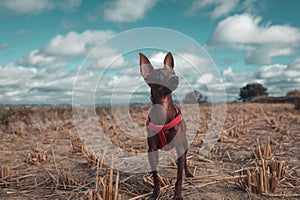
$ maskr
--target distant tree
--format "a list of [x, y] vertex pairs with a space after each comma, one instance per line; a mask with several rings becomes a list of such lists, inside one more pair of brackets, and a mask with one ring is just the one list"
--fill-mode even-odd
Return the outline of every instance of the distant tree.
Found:
[[254, 98], [254, 97], [263, 96], [268, 96], [267, 89], [262, 84], [258, 83], [252, 83], [248, 84], [242, 88], [241, 87], [240, 92], [239, 96], [241, 97], [238, 99], [244, 101], [242, 102], [247, 102]]
[[195, 90], [186, 94], [184, 99], [183, 102], [184, 103], [188, 104], [197, 103], [206, 103], [207, 101], [207, 96], [202, 95], [199, 91]]
[[296, 95], [300, 96], [300, 91], [295, 89], [295, 90], [288, 92], [286, 96], [292, 96]]

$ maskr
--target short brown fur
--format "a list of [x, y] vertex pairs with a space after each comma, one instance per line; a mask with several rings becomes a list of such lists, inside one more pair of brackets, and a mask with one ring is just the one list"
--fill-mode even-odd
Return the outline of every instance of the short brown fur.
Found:
[[[144, 54], [140, 53], [140, 71], [145, 81], [151, 89], [151, 97], [153, 105], [149, 114], [149, 117], [154, 124], [163, 125], [173, 120], [177, 114], [172, 101], [172, 97], [171, 93], [177, 88], [179, 81], [173, 70], [174, 66], [174, 60], [172, 55], [170, 52], [165, 56], [164, 63], [164, 68], [154, 69], [148, 59]], [[183, 199], [181, 192], [182, 188], [182, 183], [183, 169], [185, 170], [185, 174], [188, 178], [193, 176], [188, 169], [186, 156], [188, 149], [188, 144], [185, 135], [185, 131], [186, 131], [183, 119], [181, 122], [173, 128], [165, 132], [166, 137], [168, 144], [174, 146], [176, 150], [178, 158], [177, 161], [177, 180], [175, 186], [175, 192], [174, 199], [179, 200]], [[148, 151], [148, 157], [152, 170], [154, 186], [154, 190], [151, 199], [158, 199], [160, 192], [160, 188], [157, 170], [158, 160], [158, 151], [161, 147], [158, 135], [154, 130], [147, 129], [148, 136], [147, 139], [149, 148]]]

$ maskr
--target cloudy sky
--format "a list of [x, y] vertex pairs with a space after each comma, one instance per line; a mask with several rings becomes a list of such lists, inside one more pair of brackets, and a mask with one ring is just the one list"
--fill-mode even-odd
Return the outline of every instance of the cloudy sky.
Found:
[[300, 89], [300, 23], [299, 12], [300, 2], [296, 0], [193, 0], [189, 1], [171, 0], [115, 0], [111, 1], [95, 0], [0, 0], [0, 104], [23, 104], [27, 103], [46, 104], [74, 103], [85, 104], [98, 103], [103, 104], [112, 103], [148, 101], [149, 90], [139, 75], [138, 51], [146, 54], [154, 65], [160, 66], [166, 53], [172, 51], [175, 59], [175, 71], [180, 75], [181, 86], [176, 92], [176, 98], [181, 100], [187, 92], [197, 89], [214, 101], [231, 101], [238, 98], [239, 89], [248, 83], [258, 82], [267, 87], [270, 95], [275, 96], [283, 95], [294, 89]]

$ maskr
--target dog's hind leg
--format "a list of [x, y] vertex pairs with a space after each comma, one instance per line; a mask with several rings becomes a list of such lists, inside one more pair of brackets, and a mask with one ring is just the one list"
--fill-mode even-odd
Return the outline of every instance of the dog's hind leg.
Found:
[[[193, 175], [189, 170], [187, 163], [187, 158], [188, 146], [188, 142], [185, 136], [183, 138], [183, 144], [185, 152], [184, 155], [185, 153], [184, 164], [184, 168], [186, 177], [193, 177]], [[183, 130], [183, 132], [187, 131], [185, 129], [185, 124], [183, 121], [182, 127], [184, 127]], [[184, 132], [183, 134], [185, 134]], [[181, 133], [182, 135], [182, 132]]]
[[187, 151], [186, 149], [185, 156], [185, 160], [184, 165], [185, 173], [186, 177], [193, 177], [193, 175], [190, 171], [187, 164]]

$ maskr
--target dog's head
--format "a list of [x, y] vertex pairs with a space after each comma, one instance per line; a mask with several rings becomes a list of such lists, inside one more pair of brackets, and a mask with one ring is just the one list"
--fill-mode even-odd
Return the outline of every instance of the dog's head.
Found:
[[172, 55], [170, 52], [165, 56], [164, 63], [164, 67], [158, 69], [154, 69], [147, 57], [144, 54], [140, 53], [140, 71], [145, 81], [150, 87], [151, 89], [161, 95], [167, 94], [172, 92], [173, 91], [177, 88], [179, 83], [179, 79], [177, 75], [175, 73], [173, 69], [174, 67], [174, 60]]

